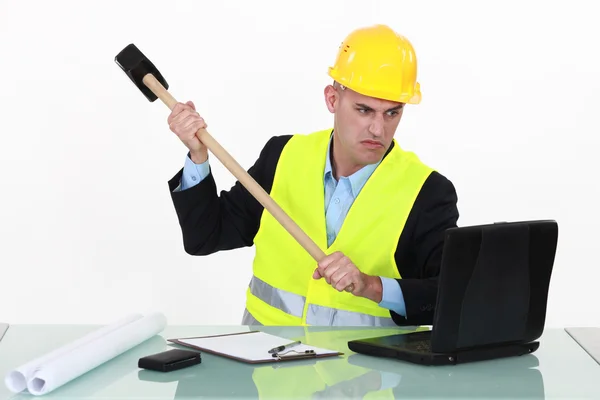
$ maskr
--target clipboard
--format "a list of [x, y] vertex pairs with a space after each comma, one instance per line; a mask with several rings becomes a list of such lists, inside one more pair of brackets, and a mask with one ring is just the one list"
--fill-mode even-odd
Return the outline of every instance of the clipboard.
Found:
[[280, 353], [272, 354], [268, 351], [278, 346], [290, 343], [290, 339], [273, 335], [260, 331], [248, 331], [239, 333], [183, 338], [167, 339], [167, 341], [175, 344], [242, 362], [250, 364], [260, 364], [294, 360], [315, 359], [345, 355], [343, 353], [335, 350], [325, 349], [307, 345], [302, 343]]

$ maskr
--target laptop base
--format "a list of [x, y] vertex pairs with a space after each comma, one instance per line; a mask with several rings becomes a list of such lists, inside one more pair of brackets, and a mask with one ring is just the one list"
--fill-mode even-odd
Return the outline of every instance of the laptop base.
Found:
[[[480, 347], [468, 350], [462, 350], [445, 353], [432, 352], [427, 346], [430, 342], [419, 340], [420, 344], [416, 344], [408, 338], [412, 335], [426, 333], [430, 334], [432, 332], [417, 332], [419, 333], [392, 335], [388, 336], [353, 340], [348, 342], [348, 348], [356, 353], [378, 357], [391, 358], [415, 364], [433, 366], [462, 364], [524, 355], [534, 353], [539, 347], [539, 342], [535, 341], [527, 343], [509, 344], [502, 344], [486, 347]], [[398, 342], [394, 345], [390, 342]]]

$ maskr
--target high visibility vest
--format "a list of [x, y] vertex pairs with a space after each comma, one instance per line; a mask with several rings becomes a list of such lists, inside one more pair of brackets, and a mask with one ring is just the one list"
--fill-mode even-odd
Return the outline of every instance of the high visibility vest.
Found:
[[[368, 275], [401, 279], [394, 257], [400, 235], [416, 198], [432, 169], [421, 162], [414, 153], [405, 151], [396, 143], [368, 180], [354, 201], [336, 238], [329, 248], [327, 245], [324, 194], [324, 172], [331, 129], [304, 135], [294, 135], [285, 146], [279, 158], [270, 195], [313, 241], [328, 254], [340, 251], [350, 258], [359, 269]], [[254, 241], [256, 253], [253, 264], [253, 275], [246, 294], [246, 309], [257, 322], [264, 325], [312, 325], [395, 326], [387, 309], [380, 307], [376, 302], [344, 291], [339, 292], [323, 279], [314, 280], [312, 276], [318, 264], [273, 217], [264, 209]]]

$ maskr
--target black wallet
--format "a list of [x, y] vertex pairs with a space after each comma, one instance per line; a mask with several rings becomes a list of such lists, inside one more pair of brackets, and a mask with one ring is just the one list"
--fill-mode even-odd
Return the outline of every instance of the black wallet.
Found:
[[189, 350], [175, 349], [170, 350], [143, 357], [138, 360], [138, 367], [145, 369], [163, 372], [168, 372], [184, 368], [201, 363], [201, 353]]

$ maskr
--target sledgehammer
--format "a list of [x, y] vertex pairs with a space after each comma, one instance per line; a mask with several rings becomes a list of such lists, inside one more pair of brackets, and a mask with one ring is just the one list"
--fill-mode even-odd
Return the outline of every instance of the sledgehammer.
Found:
[[[200, 141], [204, 144], [253, 196], [293, 237], [313, 258], [318, 264], [326, 255], [318, 246], [285, 212], [272, 198], [203, 127], [196, 134]], [[142, 92], [149, 101], [154, 102], [158, 97], [171, 111], [178, 102], [168, 91], [169, 85], [154, 64], [133, 44], [129, 44], [115, 57], [115, 61], [131, 80]], [[344, 289], [350, 293], [354, 288], [352, 283]]]

